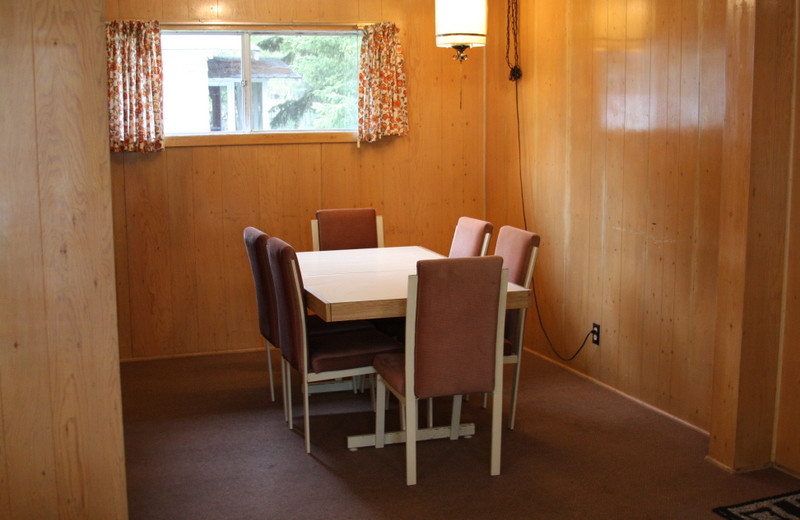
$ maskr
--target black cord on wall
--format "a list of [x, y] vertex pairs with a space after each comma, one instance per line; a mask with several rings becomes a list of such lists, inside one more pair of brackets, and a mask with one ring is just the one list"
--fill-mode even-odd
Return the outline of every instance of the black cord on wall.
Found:
[[[522, 208], [523, 224], [525, 229], [528, 230], [525, 200], [521, 149], [522, 147], [520, 126], [519, 81], [522, 77], [522, 71], [519, 65], [519, 11], [518, 0], [507, 0], [506, 62], [509, 68], [509, 80], [515, 82], [515, 109], [517, 132], [518, 171]], [[587, 333], [578, 349], [570, 356], [562, 356], [555, 348], [545, 328], [539, 307], [534, 275], [532, 282], [532, 289], [537, 316], [540, 327], [551, 350], [562, 361], [568, 362], [574, 360], [583, 349], [592, 334], [591, 330]]]

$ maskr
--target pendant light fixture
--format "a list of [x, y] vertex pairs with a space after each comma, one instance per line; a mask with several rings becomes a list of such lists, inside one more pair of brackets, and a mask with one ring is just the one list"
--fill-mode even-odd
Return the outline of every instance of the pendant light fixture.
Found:
[[484, 47], [486, 40], [487, 18], [487, 5], [486, 0], [435, 0], [435, 19], [436, 41], [437, 47], [451, 47], [456, 50], [455, 59], [461, 62], [467, 59], [466, 50], [471, 47]]

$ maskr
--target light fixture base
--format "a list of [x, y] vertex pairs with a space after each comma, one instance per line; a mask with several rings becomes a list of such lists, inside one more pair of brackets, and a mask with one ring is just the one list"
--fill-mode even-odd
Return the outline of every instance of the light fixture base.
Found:
[[452, 59], [459, 61], [460, 63], [464, 61], [468, 58], [466, 51], [471, 46], [467, 45], [453, 45], [452, 47], [456, 52]]

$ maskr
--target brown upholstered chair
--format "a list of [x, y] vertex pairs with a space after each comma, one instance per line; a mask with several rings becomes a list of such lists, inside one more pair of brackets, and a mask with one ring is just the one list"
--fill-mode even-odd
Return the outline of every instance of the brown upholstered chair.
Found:
[[451, 421], [451, 438], [457, 438], [460, 418], [461, 395], [471, 393], [492, 393], [492, 441], [490, 475], [500, 474], [500, 450], [502, 410], [502, 354], [508, 271], [503, 269], [501, 257], [492, 256], [419, 261], [416, 274], [409, 277], [405, 353], [377, 355], [373, 363], [378, 375], [376, 402], [376, 448], [382, 448], [385, 442], [385, 388], [389, 388], [405, 408], [407, 485], [416, 484], [416, 449], [418, 400], [453, 395], [453, 410]]
[[489, 243], [493, 229], [493, 225], [489, 222], [463, 216], [457, 222], [448, 257], [452, 258], [481, 256], [485, 256], [488, 250]]
[[[254, 227], [250, 226], [244, 229], [244, 240], [249, 260], [254, 283], [257, 305], [260, 332], [266, 341], [268, 357], [268, 367], [271, 399], [275, 402], [275, 396], [270, 345], [277, 347], [276, 339], [277, 333], [277, 312], [273, 280], [267, 250], [267, 242], [269, 235]], [[364, 320], [328, 323], [315, 315], [308, 315], [306, 323], [308, 334], [312, 336], [327, 334], [332, 334], [360, 329], [372, 328], [371, 324]], [[282, 380], [284, 384], [283, 401], [285, 420], [290, 421], [285, 382], [285, 378], [282, 373]], [[282, 372], [285, 367], [281, 365]]]
[[383, 221], [374, 208], [348, 208], [344, 209], [325, 209], [316, 211], [316, 219], [311, 221], [313, 251], [323, 250], [353, 249], [383, 247]]
[[271, 325], [275, 318], [270, 316], [270, 311], [274, 311], [274, 295], [272, 291], [271, 276], [266, 247], [268, 235], [254, 227], [246, 227], [243, 236], [249, 260], [254, 283], [257, 305], [260, 332], [266, 342], [270, 391], [271, 399], [275, 402], [275, 395], [270, 346], [275, 344], [274, 336], [275, 330]]
[[[540, 235], [525, 230], [509, 226], [503, 226], [499, 231], [495, 247], [494, 254], [503, 258], [503, 267], [509, 270], [509, 282], [525, 287], [530, 290], [540, 242]], [[508, 427], [513, 430], [514, 428], [520, 373], [521, 359], [526, 313], [526, 308], [512, 309], [506, 311], [504, 351], [504, 364], [515, 364], [510, 411]]]
[[284, 390], [288, 400], [289, 426], [293, 427], [291, 412], [291, 369], [297, 370], [301, 376], [304, 416], [304, 434], [306, 451], [310, 453], [309, 387], [312, 383], [375, 373], [372, 361], [376, 354], [402, 351], [402, 344], [379, 332], [373, 327], [342, 331], [337, 333], [312, 335], [308, 333], [306, 307], [303, 295], [303, 284], [295, 250], [287, 243], [272, 236], [266, 243], [276, 298], [277, 320], [277, 334], [275, 340], [281, 352], [284, 378]]

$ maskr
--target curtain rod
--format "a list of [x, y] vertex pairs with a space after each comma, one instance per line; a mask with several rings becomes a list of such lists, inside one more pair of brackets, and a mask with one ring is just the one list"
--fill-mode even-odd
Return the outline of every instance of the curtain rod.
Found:
[[381, 22], [331, 22], [309, 21], [300, 21], [294, 20], [286, 22], [240, 22], [208, 21], [201, 19], [194, 21], [177, 21], [173, 22], [167, 21], [159, 21], [159, 25], [168, 26], [238, 26], [263, 27], [269, 27], [273, 26], [280, 27], [298, 26], [321, 27], [345, 27], [357, 29], [362, 29], [367, 26]]

